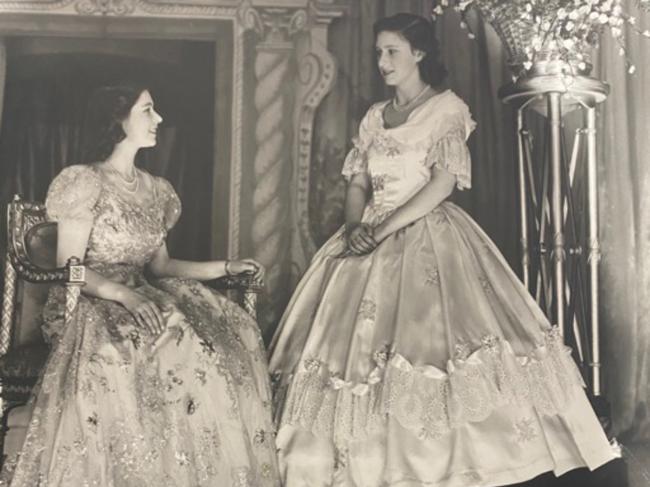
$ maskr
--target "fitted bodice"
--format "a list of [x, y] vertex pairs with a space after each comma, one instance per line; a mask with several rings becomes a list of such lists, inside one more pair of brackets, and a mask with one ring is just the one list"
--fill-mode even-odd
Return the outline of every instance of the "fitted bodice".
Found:
[[349, 179], [359, 173], [366, 173], [372, 183], [372, 197], [368, 203], [364, 217], [365, 221], [376, 221], [407, 202], [431, 180], [435, 168], [441, 168], [455, 175], [458, 188], [463, 189], [471, 187], [471, 168], [470, 155], [465, 142], [475, 125], [467, 107], [453, 92], [447, 90], [432, 97], [411, 112], [404, 124], [389, 129], [384, 125], [383, 112], [388, 102], [380, 102], [371, 107], [360, 124], [359, 135], [354, 140], [354, 146], [346, 158], [342, 174]]
[[431, 178], [431, 169], [426, 165], [427, 151], [426, 147], [411, 146], [403, 144], [393, 138], [388, 134], [378, 134], [368, 149], [368, 172], [372, 186], [372, 197], [368, 205], [375, 213], [384, 214], [391, 211], [405, 203], [425, 185]]
[[156, 190], [149, 201], [137, 202], [129, 199], [108, 182], [103, 185], [94, 209], [95, 215], [86, 253], [86, 260], [89, 264], [98, 263], [120, 263], [142, 265], [150, 260], [153, 255], [160, 247], [167, 233], [164, 221], [164, 211]]
[[168, 231], [178, 219], [181, 209], [178, 197], [169, 182], [138, 169], [142, 183], [139, 194], [130, 194], [109, 178], [96, 165], [78, 165], [65, 168], [53, 181], [48, 192], [46, 203], [49, 218], [56, 221], [66, 220], [73, 221], [80, 227], [89, 226], [89, 235], [84, 262], [93, 267], [101, 267], [106, 264], [125, 264], [129, 266], [141, 267], [150, 260], [163, 243]]

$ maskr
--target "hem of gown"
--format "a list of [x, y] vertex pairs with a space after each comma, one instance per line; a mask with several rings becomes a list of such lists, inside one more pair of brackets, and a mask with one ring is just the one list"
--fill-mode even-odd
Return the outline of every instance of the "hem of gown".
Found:
[[363, 382], [345, 381], [325, 363], [317, 359], [305, 360], [291, 375], [276, 375], [275, 410], [282, 414], [276, 420], [277, 426], [292, 425], [337, 442], [363, 439], [381, 428], [387, 417], [391, 417], [422, 439], [435, 439], [464, 424], [481, 422], [502, 405], [513, 404], [532, 407], [540, 413], [549, 416], [561, 413], [576, 394], [583, 394], [584, 382], [557, 329], [553, 328], [546, 333], [545, 340], [526, 356], [515, 355], [509, 343], [494, 336], [484, 337], [482, 346], [471, 353], [463, 348], [454, 360], [449, 360], [446, 372], [431, 365], [415, 366], [400, 354], [388, 349], [375, 352], [374, 359], [377, 365]]
[[[551, 472], [557, 477], [576, 469], [585, 467], [592, 471], [615, 459], [616, 455], [612, 452], [608, 455], [601, 455], [603, 449], [590, 449], [589, 453], [598, 454], [602, 457], [590, 466], [584, 460], [580, 460], [573, 457], [568, 457], [561, 460], [541, 459], [533, 464], [519, 468], [487, 473], [483, 475], [477, 474], [479, 478], [485, 478], [485, 480], [477, 480], [477, 477], [460, 473], [443, 480], [434, 482], [429, 482], [417, 480], [392, 480], [380, 485], [382, 487], [499, 487], [529, 481], [542, 474]], [[468, 483], [458, 483], [456, 479], [460, 476], [468, 477]]]
[[[453, 473], [443, 478], [433, 481], [410, 478], [384, 480], [376, 487], [499, 487], [529, 481], [540, 475], [551, 472], [558, 477], [570, 471], [580, 468], [587, 468], [592, 471], [619, 457], [614, 448], [593, 447], [593, 442], [583, 442], [576, 443], [577, 449], [580, 453], [580, 458], [576, 455], [570, 455], [560, 459], [556, 459], [549, 456], [519, 467], [495, 471], [475, 470]], [[353, 487], [357, 485], [347, 480], [340, 484], [336, 482], [324, 484], [333, 487]], [[294, 481], [286, 484], [293, 487], [299, 487]], [[278, 444], [278, 452], [283, 451], [282, 447]], [[282, 437], [282, 432], [278, 431], [278, 438]], [[284, 478], [282, 482], [288, 482]], [[390, 471], [386, 472], [390, 475]]]

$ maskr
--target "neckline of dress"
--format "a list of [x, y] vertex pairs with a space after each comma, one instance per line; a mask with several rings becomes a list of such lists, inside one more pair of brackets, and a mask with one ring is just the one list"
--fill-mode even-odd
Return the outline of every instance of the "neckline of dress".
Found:
[[403, 123], [394, 127], [386, 127], [383, 118], [383, 111], [386, 107], [391, 101], [391, 99], [385, 101], [380, 103], [377, 110], [377, 116], [379, 120], [381, 129], [385, 131], [389, 131], [398, 129], [407, 125], [414, 118], [416, 113], [422, 111], [423, 107], [428, 106], [433, 100], [437, 100], [447, 93], [452, 91], [448, 88], [433, 95], [422, 103], [414, 108], [409, 114], [406, 119]]
[[[133, 194], [127, 196], [122, 188], [114, 181], [105, 175], [100, 174], [104, 171], [98, 166], [98, 163], [95, 163], [90, 166], [95, 170], [100, 181], [108, 182], [113, 194], [115, 194], [127, 203], [136, 205], [142, 207], [150, 207], [156, 205], [158, 201], [158, 192], [156, 186], [155, 181], [150, 180], [152, 190], [151, 192], [153, 197], [141, 200], [133, 197]], [[142, 177], [151, 176], [148, 172], [136, 167], [136, 171], [142, 173]]]

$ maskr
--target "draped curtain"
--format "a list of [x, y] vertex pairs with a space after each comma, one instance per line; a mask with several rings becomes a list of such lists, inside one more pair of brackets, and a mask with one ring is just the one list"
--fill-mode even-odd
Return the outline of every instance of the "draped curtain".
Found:
[[[650, 440], [650, 216], [650, 76], [650, 39], [641, 37], [628, 29], [625, 36], [629, 57], [638, 70], [632, 75], [628, 74], [624, 57], [619, 56], [619, 44], [605, 35], [596, 59], [595, 76], [607, 82], [611, 88], [609, 98], [599, 107], [599, 192], [602, 254], [600, 279], [602, 296], [601, 307], [604, 354], [604, 371], [607, 398], [612, 402], [615, 429], [628, 441]], [[650, 29], [650, 13], [639, 16], [638, 26], [641, 30]], [[635, 0], [625, 0], [625, 9], [634, 12]]]
[[[627, 75], [623, 59], [618, 54], [619, 46], [605, 35], [595, 59], [594, 76], [608, 82], [612, 88], [611, 96], [598, 110], [600, 182], [599, 186], [602, 257], [600, 278], [601, 294], [601, 323], [605, 393], [613, 408], [614, 432], [626, 439], [650, 439], [650, 420], [648, 378], [650, 369], [650, 127], [650, 40], [628, 33], [629, 56], [637, 65], [636, 75]], [[497, 90], [512, 79], [505, 65], [505, 54], [495, 32], [470, 15], [469, 21], [476, 38], [470, 41], [456, 13], [448, 12], [436, 24], [444, 61], [449, 71], [448, 86], [467, 102], [478, 125], [469, 142], [473, 160], [473, 189], [455, 195], [456, 201], [468, 211], [496, 243], [514, 269], [520, 271], [514, 110], [499, 100]], [[350, 2], [349, 15], [332, 25], [329, 46], [339, 64], [337, 84], [322, 105], [316, 118], [310, 209], [313, 235], [320, 245], [343, 223], [344, 183], [340, 175], [341, 165], [363, 114], [372, 103], [391, 95], [383, 86], [375, 65], [372, 23], [380, 17], [402, 11], [430, 15], [431, 1], [361, 0]], [[640, 29], [650, 29], [649, 14], [639, 20]], [[625, 0], [625, 9], [634, 12], [636, 1]]]

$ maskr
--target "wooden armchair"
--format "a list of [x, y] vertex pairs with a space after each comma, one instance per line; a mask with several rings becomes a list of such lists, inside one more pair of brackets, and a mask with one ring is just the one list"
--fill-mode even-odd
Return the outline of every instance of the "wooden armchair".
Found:
[[65, 319], [70, 321], [85, 279], [85, 268], [78, 259], [72, 257], [64, 268], [56, 268], [56, 223], [46, 221], [45, 209], [42, 204], [25, 201], [16, 196], [7, 208], [7, 232], [8, 236], [1, 324], [0, 329], [0, 396], [3, 414], [14, 405], [25, 402], [47, 357], [48, 349], [40, 333], [41, 318], [40, 311], [45, 303], [49, 287], [54, 283], [66, 283], [66, 302]]
[[[7, 232], [8, 238], [0, 328], [0, 409], [2, 424], [0, 435], [0, 452], [2, 452], [6, 432], [8, 428], [8, 413], [12, 408], [26, 403], [50, 351], [41, 334], [42, 318], [41, 314], [50, 286], [56, 283], [66, 285], [66, 303], [65, 318], [66, 322], [71, 319], [76, 308], [81, 289], [85, 282], [85, 268], [78, 259], [73, 257], [64, 268], [56, 268], [56, 251], [57, 229], [56, 223], [47, 221], [44, 204], [22, 200], [17, 194], [7, 208]], [[226, 290], [231, 298], [236, 300], [251, 316], [256, 317], [257, 294], [262, 290], [263, 285], [250, 276], [236, 276], [211, 281], [210, 286], [220, 290]]]

